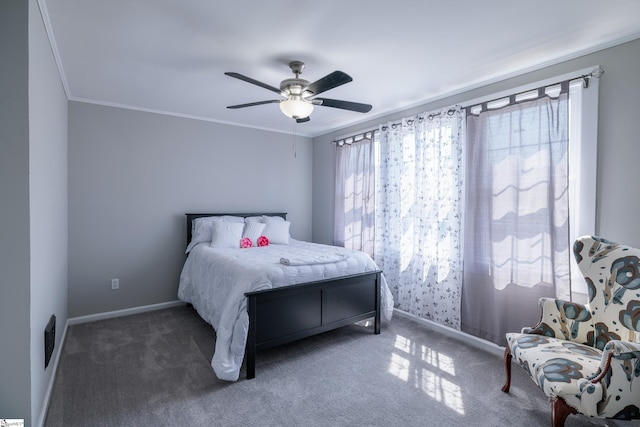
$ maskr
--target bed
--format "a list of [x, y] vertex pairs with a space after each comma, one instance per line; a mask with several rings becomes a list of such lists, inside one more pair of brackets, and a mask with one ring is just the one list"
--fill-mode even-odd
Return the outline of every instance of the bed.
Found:
[[216, 331], [216, 346], [211, 364], [218, 378], [229, 381], [237, 380], [244, 361], [247, 380], [255, 377], [256, 352], [355, 323], [372, 319], [373, 333], [379, 335], [382, 317], [390, 319], [393, 308], [393, 301], [383, 275], [371, 258], [364, 253], [331, 246], [298, 241], [289, 237], [286, 242], [277, 242], [276, 235], [270, 234], [274, 240], [264, 247], [228, 248], [215, 244], [216, 230], [212, 242], [201, 241], [201, 230], [195, 230], [195, 226], [210, 220], [216, 228], [224, 220], [242, 218], [247, 224], [252, 220], [265, 222], [283, 228], [286, 223], [286, 213], [233, 214], [199, 213], [186, 215], [188, 254], [181, 274], [178, 295], [179, 299], [192, 305], [203, 319], [212, 325]]

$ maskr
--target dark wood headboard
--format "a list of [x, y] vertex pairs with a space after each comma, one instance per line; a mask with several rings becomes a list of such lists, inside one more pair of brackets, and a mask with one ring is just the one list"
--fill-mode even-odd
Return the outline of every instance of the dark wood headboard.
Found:
[[270, 216], [277, 216], [281, 217], [286, 220], [287, 213], [279, 212], [277, 213], [186, 213], [187, 220], [186, 224], [187, 230], [187, 246], [190, 242], [192, 237], [192, 224], [193, 220], [201, 217], [222, 216], [235, 216], [242, 217], [263, 216], [261, 215]]

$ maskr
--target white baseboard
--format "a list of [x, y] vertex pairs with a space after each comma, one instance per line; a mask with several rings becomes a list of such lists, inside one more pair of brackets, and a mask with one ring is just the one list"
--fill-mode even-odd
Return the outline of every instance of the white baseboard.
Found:
[[53, 362], [50, 366], [52, 371], [48, 385], [43, 399], [43, 403], [41, 411], [39, 416], [33, 426], [38, 427], [43, 427], [48, 409], [55, 380], [57, 372], [58, 364], [61, 356], [63, 345], [65, 341], [69, 323], [67, 319], [64, 327], [59, 346], [57, 350], [54, 355]]
[[451, 328], [429, 320], [420, 318], [414, 315], [399, 309], [395, 308], [393, 313], [403, 317], [412, 320], [425, 326], [430, 329], [440, 333], [462, 341], [466, 344], [501, 357], [503, 356], [505, 348], [491, 342], [466, 333], [462, 331]]
[[91, 322], [106, 319], [119, 317], [136, 314], [184, 305], [187, 303], [177, 300], [174, 301], [149, 305], [136, 307], [125, 309], [82, 316], [71, 318], [68, 319], [68, 325], [72, 325]]

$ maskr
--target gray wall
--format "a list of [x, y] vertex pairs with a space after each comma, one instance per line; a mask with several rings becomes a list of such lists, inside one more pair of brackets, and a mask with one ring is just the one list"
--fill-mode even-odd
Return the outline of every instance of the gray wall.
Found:
[[[61, 347], [61, 340], [67, 319], [68, 253], [67, 202], [67, 100], [36, 0], [29, 0], [29, 177], [31, 261], [30, 272], [31, 344], [31, 413], [34, 424], [42, 419], [47, 387], [52, 380], [53, 366]], [[46, 370], [44, 366], [44, 352], [43, 331], [52, 313], [57, 317], [55, 352]]]
[[29, 135], [28, 108], [28, 11], [29, 3], [22, 0], [2, 0], [0, 5], [0, 211], [0, 341], [2, 345], [0, 369], [0, 418], [24, 418], [30, 421], [30, 297], [29, 282], [30, 278], [29, 261], [30, 256], [29, 225]]
[[[0, 273], [0, 340], [2, 347], [0, 370], [0, 417], [24, 419], [27, 426], [38, 424], [44, 415], [46, 389], [52, 378], [53, 365], [60, 350], [61, 337], [67, 318], [67, 103], [36, 1], [10, 0], [0, 2], [0, 122]], [[51, 313], [57, 315], [58, 327], [55, 350], [48, 368], [44, 369], [43, 330]]]
[[640, 202], [637, 173], [640, 156], [640, 140], [637, 117], [640, 112], [640, 38], [633, 41], [500, 82], [486, 86], [371, 121], [358, 126], [344, 129], [314, 138], [313, 143], [313, 241], [331, 243], [333, 234], [334, 179], [335, 173], [335, 146], [330, 142], [336, 137], [373, 127], [386, 122], [415, 114], [466, 102], [485, 96], [593, 66], [598, 64], [606, 71], [600, 82], [598, 143], [597, 199], [596, 226], [594, 233], [613, 240], [640, 247], [640, 223], [637, 219], [637, 213], [640, 209]]
[[[69, 316], [74, 317], [176, 300], [179, 275], [185, 256], [186, 238], [184, 212], [235, 212], [288, 211], [293, 238], [307, 240], [311, 239], [311, 211], [312, 147], [310, 138], [293, 137], [285, 134], [78, 102], [69, 102]], [[120, 290], [111, 290], [111, 278], [120, 279]]]

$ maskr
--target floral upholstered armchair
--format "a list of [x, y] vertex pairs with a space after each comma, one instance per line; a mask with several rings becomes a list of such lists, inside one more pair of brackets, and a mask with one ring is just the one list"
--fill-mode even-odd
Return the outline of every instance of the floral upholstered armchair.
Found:
[[552, 401], [552, 426], [561, 427], [569, 415], [579, 413], [592, 417], [620, 419], [640, 419], [640, 346], [638, 342], [640, 326], [640, 250], [591, 236], [585, 236], [575, 242], [573, 252], [579, 267], [586, 280], [588, 289], [588, 304], [582, 304], [548, 298], [541, 298], [542, 316], [538, 325], [532, 328], [524, 328], [521, 333], [508, 333], [505, 355], [506, 383], [502, 390], [508, 393], [510, 386], [512, 356]]

